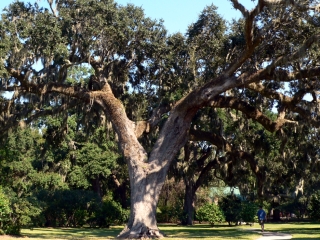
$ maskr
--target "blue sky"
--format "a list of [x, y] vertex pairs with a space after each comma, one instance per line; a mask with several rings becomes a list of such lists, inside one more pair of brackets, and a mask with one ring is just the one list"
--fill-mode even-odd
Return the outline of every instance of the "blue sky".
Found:
[[[163, 19], [165, 27], [168, 29], [169, 33], [181, 32], [184, 33], [189, 25], [197, 20], [198, 16], [203, 9], [207, 6], [213, 4], [218, 7], [218, 11], [223, 18], [227, 20], [231, 20], [233, 18], [238, 18], [241, 16], [240, 12], [235, 10], [232, 6], [229, 0], [114, 0], [120, 4], [125, 5], [129, 3], [142, 7], [145, 11], [145, 15], [153, 19]], [[254, 2], [257, 2], [257, 0], [254, 1], [250, 0], [237, 0], [245, 6], [250, 9], [254, 6]], [[4, 7], [9, 5], [11, 3], [15, 0], [0, 0], [0, 10], [2, 11]], [[34, 2], [37, 0], [23, 0], [26, 2]], [[46, 2], [46, 0], [38, 0], [40, 4]]]

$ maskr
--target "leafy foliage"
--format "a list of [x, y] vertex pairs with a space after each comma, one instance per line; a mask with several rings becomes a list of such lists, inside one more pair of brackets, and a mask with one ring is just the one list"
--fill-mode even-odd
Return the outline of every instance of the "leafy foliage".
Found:
[[309, 213], [311, 218], [316, 221], [320, 221], [320, 191], [318, 191], [311, 196], [311, 197], [309, 209]]
[[38, 193], [37, 198], [39, 202], [41, 209], [41, 216], [37, 218], [34, 218], [34, 224], [42, 226], [53, 226], [76, 227], [80, 227], [84, 225], [89, 217], [96, 211], [96, 207], [98, 206], [100, 201], [98, 195], [94, 193], [89, 191], [79, 190], [58, 190], [53, 192], [47, 191], [42, 191]]
[[231, 225], [232, 222], [236, 223], [241, 220], [241, 215], [242, 211], [241, 206], [242, 202], [241, 199], [234, 195], [228, 195], [224, 197], [223, 197], [220, 204], [221, 208], [224, 213], [226, 221]]
[[[319, 40], [319, 1], [257, 1], [253, 11], [249, 11], [236, 0], [230, 0], [231, 4], [243, 14], [243, 18], [227, 24], [212, 6], [206, 7], [195, 23], [190, 25], [185, 36], [179, 33], [168, 36], [162, 22], [146, 17], [142, 9], [129, 4], [123, 7], [112, 0], [48, 1], [50, 9], [17, 1], [9, 5], [3, 12], [0, 23], [0, 92], [12, 92], [11, 98], [0, 97], [0, 133], [2, 137], [0, 155], [1, 173], [0, 177], [1, 185], [9, 188], [11, 204], [18, 203], [13, 211], [14, 227], [27, 222], [20, 213], [25, 212], [28, 217], [37, 215], [31, 206], [33, 194], [44, 190], [54, 194], [66, 190], [80, 189], [93, 190], [102, 199], [109, 191], [122, 189], [122, 206], [128, 195], [124, 186], [130, 178], [132, 215], [124, 238], [132, 232], [148, 234], [140, 228], [145, 219], [140, 219], [137, 201], [144, 201], [153, 225], [147, 228], [156, 229], [155, 211], [158, 197], [170, 165], [182, 147], [193, 145], [194, 157], [213, 151], [215, 167], [207, 176], [218, 178], [233, 187], [239, 185], [242, 194], [253, 201], [257, 196], [261, 201], [271, 196], [295, 191], [296, 197], [306, 185], [309, 193], [319, 188], [319, 124]], [[210, 165], [180, 157], [185, 161], [181, 167], [187, 186], [194, 191], [201, 185], [191, 174], [196, 170], [200, 179], [205, 179], [203, 169]], [[69, 213], [88, 218], [81, 203], [79, 209], [70, 212], [62, 208], [57, 224], [80, 225]], [[233, 221], [241, 216], [240, 210], [226, 209], [228, 220]], [[129, 175], [123, 174], [124, 162], [128, 165]], [[150, 202], [150, 185], [155, 191]], [[121, 149], [121, 157], [115, 149], [116, 144]], [[163, 209], [177, 205], [162, 204]], [[313, 98], [309, 102], [305, 97]]]
[[110, 227], [111, 224], [122, 224], [128, 220], [129, 216], [129, 212], [127, 209], [123, 209], [119, 203], [113, 200], [111, 193], [109, 196], [105, 196], [102, 201], [102, 202], [99, 206], [99, 207], [95, 212], [92, 217], [87, 220], [87, 221], [91, 227]]
[[200, 222], [207, 221], [209, 222], [212, 227], [215, 223], [220, 223], [226, 220], [225, 219], [222, 209], [220, 209], [220, 207], [214, 203], [207, 203], [199, 208], [196, 213], [197, 218]]
[[159, 198], [159, 202], [157, 210], [157, 221], [160, 222], [169, 223], [167, 222], [177, 223], [180, 221], [183, 216], [183, 209], [184, 189], [184, 185], [182, 181], [178, 181], [177, 183], [175, 178], [171, 178], [166, 180]]
[[241, 205], [241, 212], [240, 217], [241, 215], [241, 220], [248, 223], [253, 223], [258, 221], [256, 214], [257, 212], [257, 205], [253, 203], [245, 201], [243, 201]]
[[[7, 221], [12, 210], [11, 210], [10, 206], [10, 202], [6, 195], [1, 186], [0, 187], [0, 232], [3, 227], [3, 223]], [[1, 232], [0, 234], [1, 236]]]

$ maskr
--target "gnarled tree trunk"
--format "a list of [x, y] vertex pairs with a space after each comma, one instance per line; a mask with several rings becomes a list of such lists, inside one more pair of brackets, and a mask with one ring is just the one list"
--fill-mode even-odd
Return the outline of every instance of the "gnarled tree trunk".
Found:
[[[106, 84], [103, 90], [95, 97], [95, 101], [105, 110], [107, 116], [109, 116], [118, 135], [120, 148], [128, 166], [130, 180], [131, 194], [131, 202], [130, 217], [128, 223], [123, 231], [118, 236], [118, 238], [146, 238], [163, 237], [163, 235], [157, 227], [156, 212], [160, 192], [166, 177], [168, 168], [172, 159], [187, 140], [186, 136], [192, 116], [194, 115], [194, 110], [187, 114], [182, 114], [172, 113], [171, 118], [167, 122], [149, 157], [145, 150], [138, 141], [136, 125], [127, 118], [124, 108], [121, 102], [115, 98], [108, 84]], [[166, 141], [162, 140], [166, 137]]]
[[118, 238], [130, 239], [135, 238], [159, 238], [165, 236], [160, 231], [157, 225], [156, 216], [156, 212], [159, 195], [162, 187], [164, 183], [164, 180], [166, 173], [165, 171], [148, 175], [146, 171], [143, 167], [130, 165], [129, 168], [130, 177], [131, 195], [131, 201], [130, 218], [126, 226], [123, 230], [118, 236]]
[[[118, 236], [118, 238], [151, 238], [164, 236], [157, 227], [156, 212], [160, 192], [166, 178], [167, 172], [172, 160], [177, 153], [186, 142], [189, 128], [193, 117], [204, 101], [207, 101], [206, 89], [201, 89], [197, 92], [192, 93], [182, 100], [170, 111], [170, 115], [161, 131], [159, 136], [149, 156], [138, 140], [140, 130], [138, 129], [136, 124], [129, 120], [122, 104], [114, 95], [108, 83], [106, 83], [102, 90], [96, 92], [90, 97], [105, 110], [105, 114], [109, 117], [118, 136], [120, 149], [122, 152], [128, 166], [129, 172], [131, 192], [131, 202], [130, 217], [128, 223], [122, 232]], [[224, 88], [220, 87], [216, 94]], [[218, 80], [216, 84], [220, 84]]]

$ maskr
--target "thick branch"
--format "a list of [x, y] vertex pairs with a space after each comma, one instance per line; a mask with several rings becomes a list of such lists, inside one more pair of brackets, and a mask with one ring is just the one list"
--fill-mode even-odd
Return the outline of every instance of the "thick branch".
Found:
[[160, 106], [153, 111], [152, 115], [148, 121], [140, 121], [136, 122], [136, 134], [137, 138], [141, 137], [144, 132], [148, 133], [151, 130], [155, 127], [156, 127], [159, 122], [160, 122], [163, 115], [169, 111], [170, 111], [171, 107], [172, 106], [167, 105], [165, 106]]
[[213, 169], [214, 169], [218, 168], [221, 164], [218, 159], [219, 158], [215, 158], [206, 165], [202, 170], [199, 177], [198, 178], [195, 184], [194, 191], [195, 191], [202, 185], [206, 178], [208, 173]]
[[[221, 137], [213, 133], [198, 130], [190, 129], [190, 137], [188, 137], [194, 141], [206, 141], [218, 147], [218, 148], [222, 148], [222, 146], [225, 146], [225, 151], [228, 156], [231, 157], [232, 161], [237, 161], [240, 159], [242, 159], [248, 162], [250, 166], [251, 170], [255, 175], [257, 180], [259, 192], [260, 197], [263, 193], [263, 185], [265, 178], [264, 172], [260, 169], [256, 160], [255, 160], [253, 155], [247, 152], [241, 151], [236, 150], [238, 149], [234, 149], [232, 145], [227, 142]], [[215, 168], [219, 162], [220, 161], [216, 160], [211, 162], [207, 165], [208, 169], [205, 170], [209, 170], [208, 171]], [[200, 185], [202, 180], [200, 179], [199, 182], [196, 183]], [[233, 164], [231, 161], [229, 164]]]
[[281, 101], [282, 105], [285, 105], [286, 109], [290, 110], [293, 112], [299, 113], [301, 117], [309, 122], [312, 126], [316, 127], [320, 127], [320, 121], [312, 117], [312, 115], [310, 111], [308, 111], [299, 105], [301, 105], [301, 100], [299, 101], [301, 98], [302, 93], [300, 92], [297, 93], [297, 97], [289, 97], [283, 94], [266, 88], [261, 84], [256, 83], [252, 83], [248, 85], [248, 88], [260, 93], [262, 96]]
[[[306, 53], [309, 48], [315, 43], [319, 43], [320, 35], [318, 34], [312, 36], [304, 42], [304, 44], [300, 46], [300, 48], [292, 54], [288, 55], [283, 55], [279, 57], [275, 60], [269, 65], [266, 68], [259, 70], [252, 74], [250, 72], [246, 72], [240, 75], [238, 79], [239, 82], [244, 83], [249, 83], [256, 82], [263, 79], [267, 79], [268, 76], [275, 71], [276, 67], [280, 66], [289, 62], [293, 62], [298, 59], [302, 58]], [[315, 68], [313, 71], [309, 72], [309, 74], [313, 73], [314, 74], [318, 73], [317, 72]], [[297, 72], [294, 76], [300, 76]], [[308, 72], [303, 73], [307, 75]], [[293, 77], [294, 75], [290, 76]]]
[[199, 130], [196, 130], [192, 128], [190, 128], [189, 133], [189, 140], [194, 141], [206, 141], [216, 146], [220, 149], [225, 148], [225, 151], [229, 151], [231, 150], [231, 146], [227, 144], [223, 137], [218, 135], [211, 132], [207, 132]]
[[258, 122], [262, 125], [263, 125], [265, 129], [271, 132], [275, 132], [279, 130], [284, 124], [289, 123], [296, 123], [292, 121], [284, 119], [285, 118], [279, 118], [275, 121], [273, 121], [256, 108], [245, 102], [238, 99], [239, 98], [231, 97], [217, 96], [211, 103], [212, 108], [213, 107], [222, 108], [230, 108], [241, 111], [241, 112], [245, 114], [248, 118]]
[[290, 5], [294, 6], [297, 10], [302, 12], [310, 10], [314, 10], [318, 11], [319, 7], [320, 6], [311, 6], [307, 4], [299, 4], [299, 2], [295, 0], [261, 0], [258, 2], [267, 6], [277, 6], [281, 5], [286, 6]]
[[[5, 124], [0, 128], [0, 132], [4, 133], [5, 132], [14, 127], [31, 123], [32, 122], [41, 117], [51, 115], [55, 115], [59, 113], [63, 112], [76, 106], [77, 106], [78, 102], [78, 101], [74, 100], [68, 104], [64, 104], [51, 110], [42, 110], [26, 109], [28, 110], [17, 114], [12, 115], [8, 118], [1, 121], [5, 121]], [[28, 118], [27, 115], [31, 115]], [[18, 119], [24, 119], [19, 121]], [[35, 111], [34, 115], [32, 112]]]
[[239, 4], [238, 0], [230, 0], [234, 8], [240, 11], [245, 18], [249, 15], [249, 11], [240, 3]]

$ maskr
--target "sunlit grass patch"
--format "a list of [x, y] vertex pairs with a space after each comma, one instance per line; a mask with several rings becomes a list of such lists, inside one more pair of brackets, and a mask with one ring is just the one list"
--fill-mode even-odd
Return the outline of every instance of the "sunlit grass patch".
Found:
[[[240, 226], [217, 225], [213, 226], [202, 224], [197, 224], [193, 226], [178, 226], [174, 224], [160, 224], [159, 229], [167, 235], [166, 239], [172, 240], [193, 239], [207, 239], [224, 240], [228, 239], [251, 240], [255, 240], [261, 236], [260, 227], [258, 223], [253, 226], [244, 225]], [[52, 240], [65, 239], [80, 240], [113, 239], [120, 233], [124, 226], [113, 226], [108, 229], [80, 228], [46, 228], [22, 229], [22, 235], [33, 240], [52, 239]], [[293, 240], [311, 240], [320, 239], [320, 224], [310, 223], [266, 223], [265, 228], [266, 231], [286, 233], [291, 234]]]
[[267, 223], [266, 226], [266, 231], [272, 231], [283, 232], [291, 234], [293, 236], [292, 239], [299, 240], [305, 240], [310, 239], [308, 240], [316, 239], [320, 239], [320, 224], [318, 223], [293, 222], [295, 223]]

